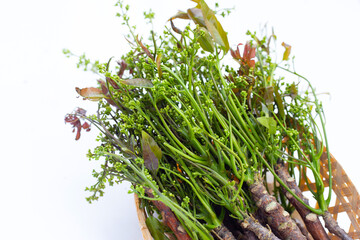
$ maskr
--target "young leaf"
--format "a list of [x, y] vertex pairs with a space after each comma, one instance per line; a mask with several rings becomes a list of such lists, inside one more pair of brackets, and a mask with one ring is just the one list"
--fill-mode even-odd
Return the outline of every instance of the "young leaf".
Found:
[[205, 22], [206, 27], [211, 34], [215, 42], [222, 46], [225, 53], [227, 53], [230, 48], [228, 40], [227, 35], [219, 21], [217, 19], [214, 12], [207, 5], [204, 0], [200, 0], [198, 5], [197, 7], [200, 8]]
[[133, 78], [135, 79], [120, 80], [120, 83], [131, 86], [137, 87], [152, 88], [153, 86], [152, 82], [150, 80], [146, 79], [138, 78]]
[[250, 42], [247, 42], [244, 47], [243, 54], [243, 56], [241, 56], [239, 46], [244, 44], [241, 44], [243, 43], [238, 44], [237, 49], [235, 50], [230, 49], [231, 56], [236, 60], [240, 60], [239, 63], [242, 64], [248, 65], [250, 67], [254, 67], [255, 65], [255, 60], [252, 58], [255, 58], [256, 54], [256, 47], [252, 47], [250, 44]]
[[81, 89], [77, 87], [75, 89], [78, 94], [82, 96], [84, 100], [98, 101], [103, 98], [105, 97], [102, 90], [97, 88], [91, 87], [87, 88], [83, 88]]
[[201, 27], [207, 28], [206, 27], [205, 21], [201, 10], [202, 9], [196, 8], [191, 8], [187, 10], [187, 13], [188, 15], [194, 23], [199, 25]]
[[200, 36], [198, 39], [198, 41], [203, 50], [206, 51], [213, 53], [214, 49], [214, 44], [210, 34], [209, 33], [206, 28], [200, 27], [200, 28], [195, 30], [196, 33], [200, 34]]
[[268, 129], [270, 134], [275, 134], [276, 132], [276, 128], [277, 122], [271, 117], [258, 117], [257, 119], [259, 123]]
[[142, 145], [142, 150], [145, 167], [152, 171], [156, 171], [158, 168], [159, 161], [162, 157], [162, 152], [160, 148], [152, 137], [144, 131], [142, 131], [142, 141], [141, 139]]
[[282, 41], [282, 46], [285, 47], [285, 51], [283, 55], [283, 60], [288, 60], [289, 58], [289, 57], [291, 50], [291, 46], [283, 42]]

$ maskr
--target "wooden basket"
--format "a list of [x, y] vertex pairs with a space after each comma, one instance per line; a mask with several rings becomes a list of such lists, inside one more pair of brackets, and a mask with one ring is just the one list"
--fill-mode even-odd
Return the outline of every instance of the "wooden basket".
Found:
[[[333, 191], [332, 200], [329, 206], [329, 211], [332, 215], [334, 219], [339, 221], [340, 227], [344, 229], [353, 239], [360, 239], [360, 198], [359, 194], [354, 185], [341, 166], [337, 161], [331, 154], [332, 182], [332, 189]], [[325, 187], [329, 187], [329, 178], [328, 163], [326, 153], [323, 153], [320, 160], [321, 165], [321, 169], [320, 173], [324, 183]], [[309, 190], [304, 178], [303, 177], [300, 183], [300, 189], [305, 195]], [[311, 188], [315, 190], [315, 184], [308, 179]], [[337, 237], [329, 233], [330, 239], [341, 239]]]
[[[340, 221], [340, 227], [344, 229], [353, 239], [360, 239], [360, 197], [358, 192], [353, 184], [341, 166], [331, 154], [332, 180], [332, 187], [333, 191], [332, 200], [329, 207], [329, 212], [333, 215], [334, 219]], [[135, 196], [135, 202], [141, 230], [144, 240], [151, 240], [153, 239], [145, 223], [146, 217], [145, 210], [140, 208], [139, 200], [136, 194]], [[322, 166], [321, 171], [321, 176], [323, 179], [325, 187], [329, 187], [329, 175], [327, 159], [326, 155], [324, 153], [320, 161]], [[305, 195], [309, 190], [304, 178], [300, 183], [300, 188]], [[329, 233], [331, 240], [338, 240], [339, 238]], [[315, 189], [315, 184], [309, 179], [311, 189]]]

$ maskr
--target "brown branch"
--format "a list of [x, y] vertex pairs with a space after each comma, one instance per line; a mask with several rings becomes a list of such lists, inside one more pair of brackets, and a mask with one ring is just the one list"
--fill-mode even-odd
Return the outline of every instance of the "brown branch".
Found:
[[264, 216], [268, 225], [273, 229], [274, 233], [278, 234], [281, 239], [289, 239], [306, 240], [306, 237], [302, 233], [296, 224], [291, 218], [289, 213], [285, 211], [281, 205], [276, 201], [275, 197], [271, 196], [267, 191], [264, 185], [260, 176], [255, 176], [255, 182], [250, 185], [250, 190], [252, 194], [253, 199], [260, 211]]
[[242, 220], [241, 226], [242, 228], [250, 231], [254, 233], [258, 239], [263, 240], [281, 240], [273, 234], [270, 229], [266, 228], [260, 224], [257, 220], [255, 220], [251, 217], [247, 217], [243, 222]]
[[305, 236], [307, 240], [311, 240], [313, 239], [312, 237], [306, 228], [306, 227], [299, 219], [293, 218], [293, 220], [297, 225], [301, 231], [304, 236]]
[[214, 229], [213, 230], [218, 238], [222, 240], [236, 240], [236, 239], [232, 233], [230, 231], [225, 225], [222, 224]]
[[[306, 207], [293, 197], [285, 188], [281, 187], [283, 192], [289, 201], [295, 208], [298, 212], [305, 224], [307, 229], [315, 240], [329, 240], [328, 234], [327, 234], [318, 217], [315, 213], [313, 213]], [[278, 164], [275, 168], [277, 174], [286, 185], [301, 199], [307, 204], [309, 204], [308, 199], [304, 197], [294, 178], [291, 177], [286, 167], [282, 164]]]
[[[154, 201], [156, 200], [152, 201], [152, 202], [156, 208], [160, 211], [161, 215], [162, 215], [163, 223], [171, 229], [175, 235], [178, 240], [191, 240], [190, 236], [188, 235], [183, 226], [182, 226], [177, 218], [170, 208], [160, 201]], [[150, 198], [154, 198], [154, 196], [151, 189], [147, 188], [144, 189], [146, 193]]]
[[329, 232], [334, 234], [339, 237], [343, 240], [352, 240], [352, 238], [341, 228], [340, 227], [336, 221], [332, 216], [330, 212], [326, 211], [323, 216], [324, 222], [325, 222], [325, 226], [329, 231]]

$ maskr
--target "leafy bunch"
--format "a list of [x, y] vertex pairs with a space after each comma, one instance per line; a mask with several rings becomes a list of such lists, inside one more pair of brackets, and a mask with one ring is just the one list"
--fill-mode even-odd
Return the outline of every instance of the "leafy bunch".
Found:
[[[234, 51], [230, 47], [226, 33], [214, 13], [203, 0], [196, 0], [196, 6], [185, 11], [180, 11], [169, 19], [170, 25], [160, 36], [152, 32], [147, 42], [133, 32], [137, 29], [129, 24], [128, 7], [118, 2], [123, 12], [118, 14], [129, 28], [130, 51], [114, 64], [112, 58], [106, 63], [95, 62], [92, 68], [103, 77], [98, 82], [98, 87], [76, 88], [77, 93], [85, 99], [98, 102], [98, 110], [95, 116], [86, 116], [84, 110], [69, 114], [66, 118], [78, 131], [78, 140], [81, 128], [88, 129], [88, 125], [80, 125], [80, 117], [99, 129], [98, 146], [88, 153], [88, 158], [103, 162], [100, 172], [93, 171], [98, 183], [86, 189], [94, 194], [86, 199], [90, 202], [103, 195], [105, 186], [126, 181], [132, 183], [132, 191], [142, 198], [150, 217], [156, 210], [150, 202], [161, 201], [173, 211], [192, 239], [212, 239], [211, 231], [222, 225], [227, 215], [242, 222], [258, 209], [251, 196], [250, 186], [270, 172], [278, 184], [274, 192], [285, 208], [292, 210], [279, 187], [284, 188], [310, 210], [321, 215], [326, 210], [330, 200], [330, 193], [325, 201], [324, 184], [320, 176], [319, 160], [327, 144], [324, 123], [323, 111], [312, 87], [306, 79], [289, 68], [290, 45], [283, 43], [285, 50], [280, 64], [272, 60], [271, 42], [277, 40], [275, 35], [260, 38], [254, 33], [248, 33], [250, 40], [246, 42], [241, 53], [242, 43]], [[275, 168], [279, 163], [286, 164], [289, 172], [294, 177], [304, 176], [309, 168], [316, 182], [316, 189], [311, 189], [321, 209], [314, 209], [293, 193], [278, 176]], [[187, 19], [194, 23], [181, 30], [175, 26], [174, 20]], [[278, 75], [278, 70], [292, 74], [297, 82], [286, 81]], [[229, 50], [232, 57], [238, 64], [237, 70], [224, 62]], [[299, 87], [304, 81], [307, 86], [305, 93], [300, 95]], [[150, 12], [144, 15], [150, 20], [155, 16]], [[83, 55], [78, 63], [89, 63]], [[72, 55], [67, 49], [65, 54]], [[320, 119], [320, 128], [316, 116]]]

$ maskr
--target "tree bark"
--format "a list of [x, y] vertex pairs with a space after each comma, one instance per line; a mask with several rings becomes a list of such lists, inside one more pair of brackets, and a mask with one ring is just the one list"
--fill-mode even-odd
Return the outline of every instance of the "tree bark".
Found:
[[334, 219], [330, 213], [331, 212], [326, 211], [323, 217], [325, 223], [325, 227], [332, 233], [339, 237], [343, 240], [352, 240], [352, 238], [341, 228], [339, 226], [335, 219]]
[[216, 233], [216, 235], [222, 240], [236, 240], [236, 238], [234, 236], [225, 225], [223, 225], [223, 224], [219, 226], [212, 230]]
[[250, 190], [252, 194], [252, 198], [264, 216], [266, 220], [268, 225], [273, 229], [274, 233], [278, 235], [281, 239], [294, 240], [306, 240], [306, 238], [296, 224], [291, 218], [289, 213], [285, 211], [281, 205], [276, 201], [275, 197], [271, 196], [267, 191], [265, 187], [262, 182], [262, 179], [256, 175], [254, 183], [250, 185]]
[[306, 228], [306, 226], [298, 219], [293, 218], [294, 221], [297, 225], [301, 231], [304, 236], [305, 236], [307, 240], [311, 240], [313, 239], [312, 237]]
[[[317, 215], [313, 213], [307, 208], [293, 197], [286, 189], [282, 187], [283, 192], [289, 201], [295, 208], [298, 212], [305, 224], [307, 229], [315, 240], [328, 240], [330, 239], [319, 219]], [[304, 197], [300, 189], [296, 183], [294, 178], [291, 177], [288, 171], [284, 165], [278, 164], [275, 168], [277, 174], [286, 185], [301, 199], [307, 204], [309, 204], [308, 199]]]
[[248, 230], [254, 233], [258, 239], [263, 240], [281, 240], [273, 234], [268, 228], [266, 228], [259, 223], [259, 222], [255, 220], [251, 217], [247, 217], [241, 224], [241, 227], [246, 230]]

